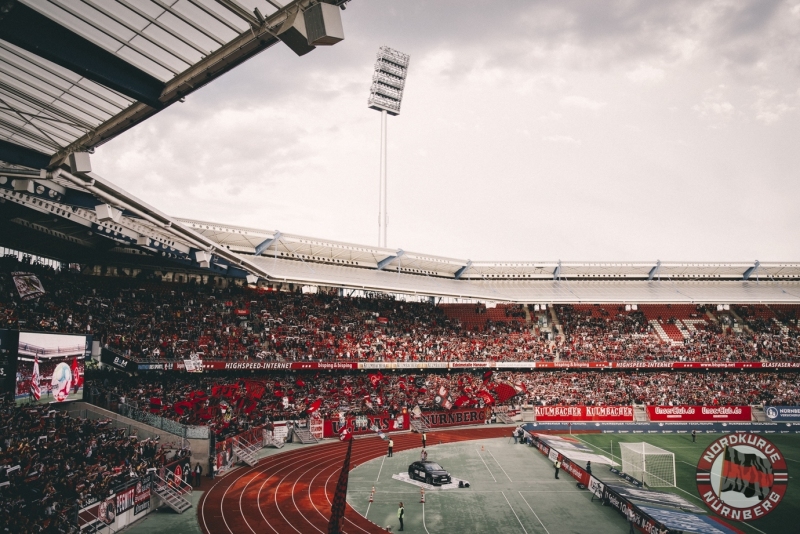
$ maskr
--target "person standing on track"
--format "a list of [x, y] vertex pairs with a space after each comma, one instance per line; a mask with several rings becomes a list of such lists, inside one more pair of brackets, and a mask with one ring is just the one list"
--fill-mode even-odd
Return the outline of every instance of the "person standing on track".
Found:
[[399, 505], [398, 512], [397, 512], [400, 525], [399, 531], [403, 531], [404, 529], [404, 507], [402, 502], [400, 502]]
[[394, 444], [393, 439], [390, 438], [388, 444], [388, 452], [387, 457], [392, 457], [393, 455], [393, 448]]
[[426, 441], [427, 437], [425, 432], [423, 430], [421, 437], [422, 444], [422, 448], [425, 449], [426, 447]]
[[559, 471], [561, 466], [561, 462], [557, 459], [554, 463], [555, 473], [555, 479], [559, 479]]

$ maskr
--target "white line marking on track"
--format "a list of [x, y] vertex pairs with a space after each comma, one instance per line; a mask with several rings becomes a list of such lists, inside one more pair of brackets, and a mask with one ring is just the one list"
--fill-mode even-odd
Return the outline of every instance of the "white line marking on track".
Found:
[[480, 454], [480, 452], [477, 448], [476, 451], [492, 477], [496, 483], [497, 481], [496, 479], [483, 458]]
[[423, 512], [422, 516], [423, 522], [423, 526], [425, 529], [426, 533], [430, 534], [427, 528], [425, 520], [425, 503], [421, 503], [423, 504], [422, 511]]
[[531, 506], [525, 498], [521, 491], [517, 492], [519, 493], [521, 497], [529, 508], [533, 514], [542, 526], [546, 533], [550, 534], [546, 527], [544, 525], [539, 517], [532, 508]]
[[522, 529], [525, 533], [526, 534], [528, 534], [518, 515], [516, 513], [507, 497], [506, 497], [504, 492], [501, 492], [518, 521]]
[[487, 448], [487, 450], [494, 460], [501, 469], [506, 476], [509, 480], [511, 482], [513, 482], [509, 475], [507, 473], [499, 462], [489, 450]]
[[378, 475], [377, 476], [376, 481], [377, 483], [381, 474], [382, 470], [385, 460], [385, 456], [383, 456], [382, 459], [381, 464]]

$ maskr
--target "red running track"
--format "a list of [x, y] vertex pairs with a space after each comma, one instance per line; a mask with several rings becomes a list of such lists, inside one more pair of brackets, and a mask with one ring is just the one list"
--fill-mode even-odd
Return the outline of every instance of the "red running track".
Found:
[[[198, 521], [204, 534], [257, 534], [326, 533], [335, 489], [348, 444], [339, 441], [296, 449], [264, 458], [254, 467], [235, 470], [217, 481], [201, 498], [198, 504]], [[510, 436], [511, 428], [490, 426], [456, 430], [444, 430], [427, 433], [428, 445]], [[387, 442], [375, 437], [354, 440], [351, 458], [351, 469], [363, 463], [386, 454]], [[361, 516], [348, 505], [346, 511], [343, 531], [350, 534], [371, 533], [386, 533], [384, 529]], [[421, 437], [417, 434], [393, 435], [396, 452], [421, 446]]]

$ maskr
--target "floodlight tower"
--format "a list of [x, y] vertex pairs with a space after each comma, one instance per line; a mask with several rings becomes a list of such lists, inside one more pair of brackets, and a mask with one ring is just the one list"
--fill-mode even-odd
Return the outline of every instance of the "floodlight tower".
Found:
[[386, 46], [381, 46], [378, 50], [368, 103], [368, 108], [381, 111], [381, 163], [379, 187], [379, 223], [378, 246], [387, 247], [388, 206], [387, 193], [387, 115], [399, 116], [404, 87], [410, 59], [409, 55], [400, 52]]

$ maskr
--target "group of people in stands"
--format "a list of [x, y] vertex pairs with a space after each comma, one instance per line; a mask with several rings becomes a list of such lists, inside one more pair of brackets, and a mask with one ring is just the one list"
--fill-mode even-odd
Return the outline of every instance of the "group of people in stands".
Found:
[[709, 319], [691, 325], [685, 343], [665, 342], [653, 329], [642, 313], [612, 306], [598, 308], [602, 313], [587, 313], [565, 304], [553, 307], [560, 324], [549, 336], [542, 335], [534, 320], [519, 320], [525, 309], [511, 307], [508, 320], [486, 321], [481, 328], [467, 329], [445, 313], [446, 308], [428, 303], [398, 301], [391, 298], [351, 298], [325, 293], [308, 294], [262, 291], [235, 286], [223, 289], [191, 284], [160, 283], [137, 279], [90, 276], [27, 265], [38, 273], [48, 293], [31, 302], [18, 302], [8, 271], [0, 273], [0, 323], [24, 329], [92, 334], [108, 346], [138, 361], [188, 359], [193, 353], [203, 359], [252, 359], [284, 361], [434, 362], [465, 361], [783, 361], [795, 359], [800, 347], [797, 311], [784, 311], [769, 321], [753, 317], [741, 332], [734, 332], [700, 306], [697, 311]]
[[77, 516], [79, 508], [105, 498], [110, 489], [146, 473], [148, 468], [161, 466], [167, 459], [167, 452], [153, 440], [139, 440], [124, 429], [114, 428], [109, 420], [90, 420], [53, 410], [48, 405], [30, 404], [19, 406], [6, 398], [0, 401], [0, 516], [11, 531], [22, 534], [49, 533], [69, 534], [77, 531]]
[[390, 412], [391, 416], [418, 406], [423, 411], [446, 410], [448, 398], [452, 408], [477, 406], [493, 408], [525, 404], [540, 405], [746, 405], [751, 404], [800, 405], [800, 373], [684, 372], [608, 372], [590, 371], [418, 373], [342, 373], [305, 372], [255, 373], [242, 377], [227, 371], [204, 374], [150, 374], [134, 377], [115, 372], [104, 372], [88, 377], [98, 404], [124, 402], [137, 408], [190, 425], [210, 425], [219, 439], [273, 421], [305, 418], [315, 401], [322, 399], [316, 414], [326, 418]]

